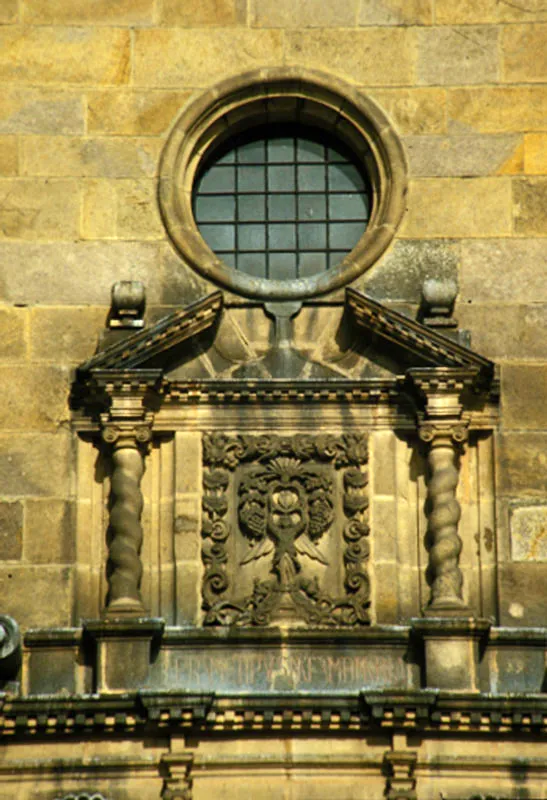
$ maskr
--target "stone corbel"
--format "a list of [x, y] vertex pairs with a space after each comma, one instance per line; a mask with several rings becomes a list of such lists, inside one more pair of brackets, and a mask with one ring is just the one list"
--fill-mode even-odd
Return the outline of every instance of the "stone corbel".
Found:
[[156, 370], [136, 375], [129, 373], [115, 375], [109, 372], [95, 374], [94, 378], [104, 391], [108, 399], [108, 410], [100, 416], [102, 440], [107, 444], [112, 467], [109, 530], [108, 598], [105, 617], [142, 617], [146, 613], [140, 593], [142, 566], [140, 555], [143, 537], [141, 522], [143, 503], [141, 485], [146, 455], [152, 438], [153, 414], [147, 402], [150, 390], [161, 374]]
[[161, 796], [162, 800], [192, 800], [192, 784], [191, 773], [193, 762], [193, 754], [190, 752], [182, 752], [175, 754], [166, 754], [161, 757], [161, 764], [165, 775]]
[[418, 433], [421, 440], [426, 443], [428, 465], [426, 510], [428, 526], [429, 558], [428, 571], [431, 588], [431, 595], [425, 613], [429, 616], [471, 616], [463, 598], [463, 576], [458, 563], [463, 544], [458, 532], [461, 509], [456, 494], [459, 477], [459, 457], [468, 438], [469, 416], [465, 410], [463, 397], [466, 390], [471, 387], [475, 376], [475, 371], [443, 368], [409, 370], [409, 376], [422, 401], [422, 409], [418, 413]]
[[[417, 759], [417, 752], [404, 749], [397, 749], [385, 753], [384, 758], [384, 768], [387, 775], [387, 779], [386, 794], [387, 800], [416, 800], [416, 785], [415, 770]], [[397, 737], [397, 739], [402, 739], [406, 742], [406, 737]]]

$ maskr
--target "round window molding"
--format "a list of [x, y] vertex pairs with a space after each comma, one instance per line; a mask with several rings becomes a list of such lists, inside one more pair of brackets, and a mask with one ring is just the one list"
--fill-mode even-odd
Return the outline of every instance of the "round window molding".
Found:
[[[374, 264], [390, 244], [404, 213], [407, 184], [406, 160], [402, 146], [388, 119], [374, 102], [343, 81], [321, 73], [287, 68], [271, 68], [248, 73], [225, 81], [205, 92], [185, 109], [175, 124], [164, 149], [160, 166], [159, 203], [163, 220], [169, 236], [184, 262], [208, 279], [246, 297], [271, 300], [297, 300], [325, 294], [348, 284]], [[363, 164], [370, 183], [371, 209], [366, 229], [356, 245], [336, 266], [311, 276], [285, 280], [256, 277], [228, 266], [207, 245], [198, 228], [193, 211], [193, 197], [198, 176], [213, 153], [235, 137], [261, 126], [295, 124], [319, 130], [341, 142]]]

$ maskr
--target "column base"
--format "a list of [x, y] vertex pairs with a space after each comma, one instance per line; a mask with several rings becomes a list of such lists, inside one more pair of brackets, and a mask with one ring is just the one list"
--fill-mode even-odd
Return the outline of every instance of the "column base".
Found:
[[153, 640], [160, 639], [164, 628], [164, 621], [160, 619], [130, 616], [130, 618], [121, 616], [116, 618], [108, 616], [104, 620], [84, 621], [84, 634], [95, 644], [94, 679], [95, 691], [122, 692], [143, 688], [147, 683]]
[[490, 627], [488, 620], [462, 616], [460, 612], [460, 616], [434, 616], [410, 620], [413, 634], [423, 643], [425, 660], [424, 679], [423, 684], [425, 688], [476, 692], [480, 691], [479, 672], [479, 662], [480, 658], [479, 647], [480, 642], [487, 637]]

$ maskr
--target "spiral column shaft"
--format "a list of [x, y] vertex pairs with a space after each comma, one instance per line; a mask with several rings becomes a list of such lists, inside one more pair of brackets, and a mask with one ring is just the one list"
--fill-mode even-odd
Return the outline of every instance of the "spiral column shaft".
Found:
[[429, 445], [428, 460], [429, 471], [428, 492], [429, 569], [432, 578], [430, 608], [443, 607], [464, 607], [462, 595], [463, 576], [458, 564], [463, 542], [458, 534], [458, 524], [461, 514], [460, 505], [455, 495], [460, 474], [456, 465], [457, 454], [456, 445], [449, 435], [433, 437]]
[[140, 585], [142, 574], [142, 566], [140, 555], [143, 537], [143, 532], [140, 520], [143, 506], [143, 498], [140, 485], [144, 469], [143, 456], [135, 441], [125, 439], [113, 446], [112, 457], [113, 469], [111, 483], [110, 540], [109, 557], [109, 600], [107, 614], [119, 611], [139, 613], [144, 611], [140, 593]]

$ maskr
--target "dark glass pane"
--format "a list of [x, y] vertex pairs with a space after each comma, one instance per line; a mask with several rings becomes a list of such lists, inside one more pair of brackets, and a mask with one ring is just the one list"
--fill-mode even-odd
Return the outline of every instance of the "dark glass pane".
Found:
[[243, 192], [251, 191], [256, 192], [264, 192], [266, 187], [265, 182], [265, 169], [261, 166], [240, 166], [237, 173], [238, 177], [238, 191]]
[[329, 230], [330, 245], [332, 249], [344, 249], [347, 253], [353, 248], [360, 238], [364, 231], [362, 223], [350, 223], [338, 223], [330, 225]]
[[198, 194], [225, 193], [233, 193], [235, 190], [235, 169], [231, 166], [218, 166], [214, 165], [202, 176], [198, 188]]
[[238, 269], [248, 274], [258, 277], [266, 277], [266, 257], [264, 253], [238, 253]]
[[311, 223], [298, 224], [298, 239], [299, 249], [304, 250], [326, 249], [326, 226], [323, 222], [319, 224]]
[[235, 218], [235, 195], [226, 195], [224, 196], [203, 196], [197, 198], [195, 214], [197, 223], [221, 221], [233, 221]]
[[327, 256], [325, 252], [313, 252], [309, 253], [305, 252], [300, 252], [298, 259], [299, 269], [299, 275], [302, 277], [308, 277], [324, 271], [327, 269]]
[[363, 194], [352, 193], [354, 194], [342, 194], [329, 196], [329, 217], [334, 220], [340, 219], [355, 220], [368, 220], [369, 213], [368, 208], [368, 198]]
[[297, 162], [323, 162], [325, 157], [325, 148], [323, 144], [305, 139], [298, 139], [297, 144]]
[[251, 250], [256, 251], [265, 250], [266, 244], [265, 225], [241, 224], [238, 229], [238, 249], [243, 250]]
[[293, 166], [268, 165], [268, 190], [272, 192], [289, 192], [295, 190], [295, 170]]
[[265, 210], [265, 196], [255, 195], [248, 196], [240, 195], [238, 198], [238, 217], [240, 221], [263, 221], [266, 219]]
[[201, 234], [209, 246], [213, 251], [230, 250], [234, 249], [235, 243], [235, 227], [232, 225], [212, 225], [202, 224], [200, 227]]
[[364, 191], [364, 186], [363, 180], [357, 169], [352, 164], [333, 164], [328, 166], [329, 184], [330, 191]]
[[294, 138], [275, 138], [268, 142], [268, 162], [287, 162], [292, 163], [295, 159], [295, 149]]
[[271, 224], [268, 226], [269, 248], [271, 251], [280, 250], [293, 250], [296, 246], [296, 225], [292, 224]]
[[303, 194], [298, 196], [298, 216], [299, 220], [322, 220], [326, 219], [326, 197], [322, 195]]
[[269, 272], [268, 276], [270, 279], [285, 280], [297, 278], [296, 253], [284, 252], [286, 253], [271, 253], [269, 263]]
[[257, 163], [259, 164], [264, 163], [265, 157], [265, 141], [256, 141], [254, 142], [249, 142], [238, 147], [237, 152], [237, 161], [240, 163]]
[[218, 256], [220, 257], [225, 264], [231, 267], [236, 268], [236, 254], [233, 252], [221, 253], [223, 252], [216, 251]]
[[294, 220], [296, 216], [295, 209], [295, 196], [290, 194], [282, 194], [278, 195], [273, 195], [268, 197], [268, 218], [273, 221]]
[[298, 189], [300, 192], [315, 191], [326, 191], [326, 179], [325, 168], [321, 165], [316, 166], [298, 166]]

